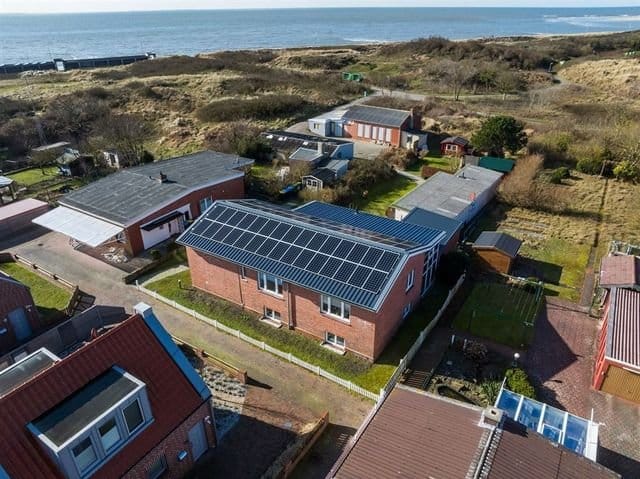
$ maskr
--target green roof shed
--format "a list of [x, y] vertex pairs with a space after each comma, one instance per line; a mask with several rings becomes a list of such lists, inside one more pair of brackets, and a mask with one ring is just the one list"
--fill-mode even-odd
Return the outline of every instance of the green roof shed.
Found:
[[495, 171], [504, 173], [508, 173], [513, 170], [516, 161], [512, 160], [503, 158], [484, 156], [479, 159], [478, 166]]

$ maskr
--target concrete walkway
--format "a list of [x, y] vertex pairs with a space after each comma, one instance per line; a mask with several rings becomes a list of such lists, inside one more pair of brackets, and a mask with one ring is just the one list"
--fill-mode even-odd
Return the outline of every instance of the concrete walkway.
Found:
[[[327, 429], [327, 436], [313, 452], [314, 456], [323, 457], [321, 467], [333, 462], [341, 451], [336, 445], [344, 444], [344, 437], [353, 435], [374, 403], [348, 392], [340, 386], [309, 372], [215, 329], [149, 297], [132, 286], [125, 285], [121, 280], [122, 272], [94, 258], [72, 249], [66, 236], [55, 233], [48, 233], [31, 241], [12, 247], [10, 251], [31, 260], [79, 285], [81, 290], [95, 297], [95, 304], [121, 305], [130, 311], [137, 302], [144, 302], [152, 306], [162, 324], [172, 334], [208, 351], [226, 361], [248, 371], [250, 378], [264, 387], [277, 389], [280, 397], [292, 404], [297, 404], [311, 411], [318, 417], [329, 410], [331, 426]], [[328, 470], [314, 470], [313, 477], [324, 477]]]

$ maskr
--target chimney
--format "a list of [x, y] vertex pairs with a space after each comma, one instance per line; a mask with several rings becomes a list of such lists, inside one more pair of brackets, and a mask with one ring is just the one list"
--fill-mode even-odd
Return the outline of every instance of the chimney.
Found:
[[411, 115], [411, 126], [410, 124], [411, 129], [417, 130], [421, 130], [422, 128], [422, 120], [421, 115], [417, 107], [412, 107], [410, 111]]
[[493, 426], [497, 426], [501, 423], [503, 415], [504, 414], [502, 410], [498, 408], [493, 406], [489, 406], [484, 409], [482, 413], [482, 417], [481, 422], [482, 425]]

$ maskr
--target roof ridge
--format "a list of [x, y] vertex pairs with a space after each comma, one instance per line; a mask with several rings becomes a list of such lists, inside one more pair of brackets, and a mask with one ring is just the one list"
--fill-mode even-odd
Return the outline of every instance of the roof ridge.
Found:
[[376, 105], [362, 104], [358, 103], [358, 104], [353, 105], [347, 109], [349, 109], [354, 107], [360, 107], [373, 108], [389, 110], [394, 111], [399, 111], [411, 114], [411, 110], [400, 109], [396, 108], [378, 106]]

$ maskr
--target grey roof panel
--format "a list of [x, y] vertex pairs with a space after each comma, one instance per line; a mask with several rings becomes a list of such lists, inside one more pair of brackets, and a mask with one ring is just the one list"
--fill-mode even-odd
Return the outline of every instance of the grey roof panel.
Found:
[[430, 211], [425, 210], [421, 208], [415, 208], [401, 221], [408, 223], [439, 230], [444, 231], [446, 235], [441, 242], [441, 244], [445, 244], [462, 228], [463, 223], [455, 219]]
[[401, 127], [404, 122], [411, 116], [411, 112], [407, 111], [363, 105], [356, 105], [349, 107], [343, 117], [345, 120], [351, 120], [364, 123], [394, 127]]
[[[238, 169], [252, 164], [253, 160], [232, 155], [210, 151], [204, 151], [198, 153], [152, 163], [119, 171], [64, 196], [58, 203], [119, 224], [124, 225], [135, 218], [175, 199], [191, 190], [237, 174]], [[158, 180], [160, 173], [166, 175], [168, 181], [163, 183]]]
[[300, 147], [292, 153], [289, 157], [290, 160], [294, 160], [305, 161], [311, 162], [319, 159], [323, 157], [323, 154], [318, 152], [316, 149], [312, 149], [308, 148]]
[[516, 257], [520, 248], [522, 241], [506, 233], [500, 232], [495, 232], [483, 231], [473, 245], [473, 249], [496, 249], [514, 258]]

